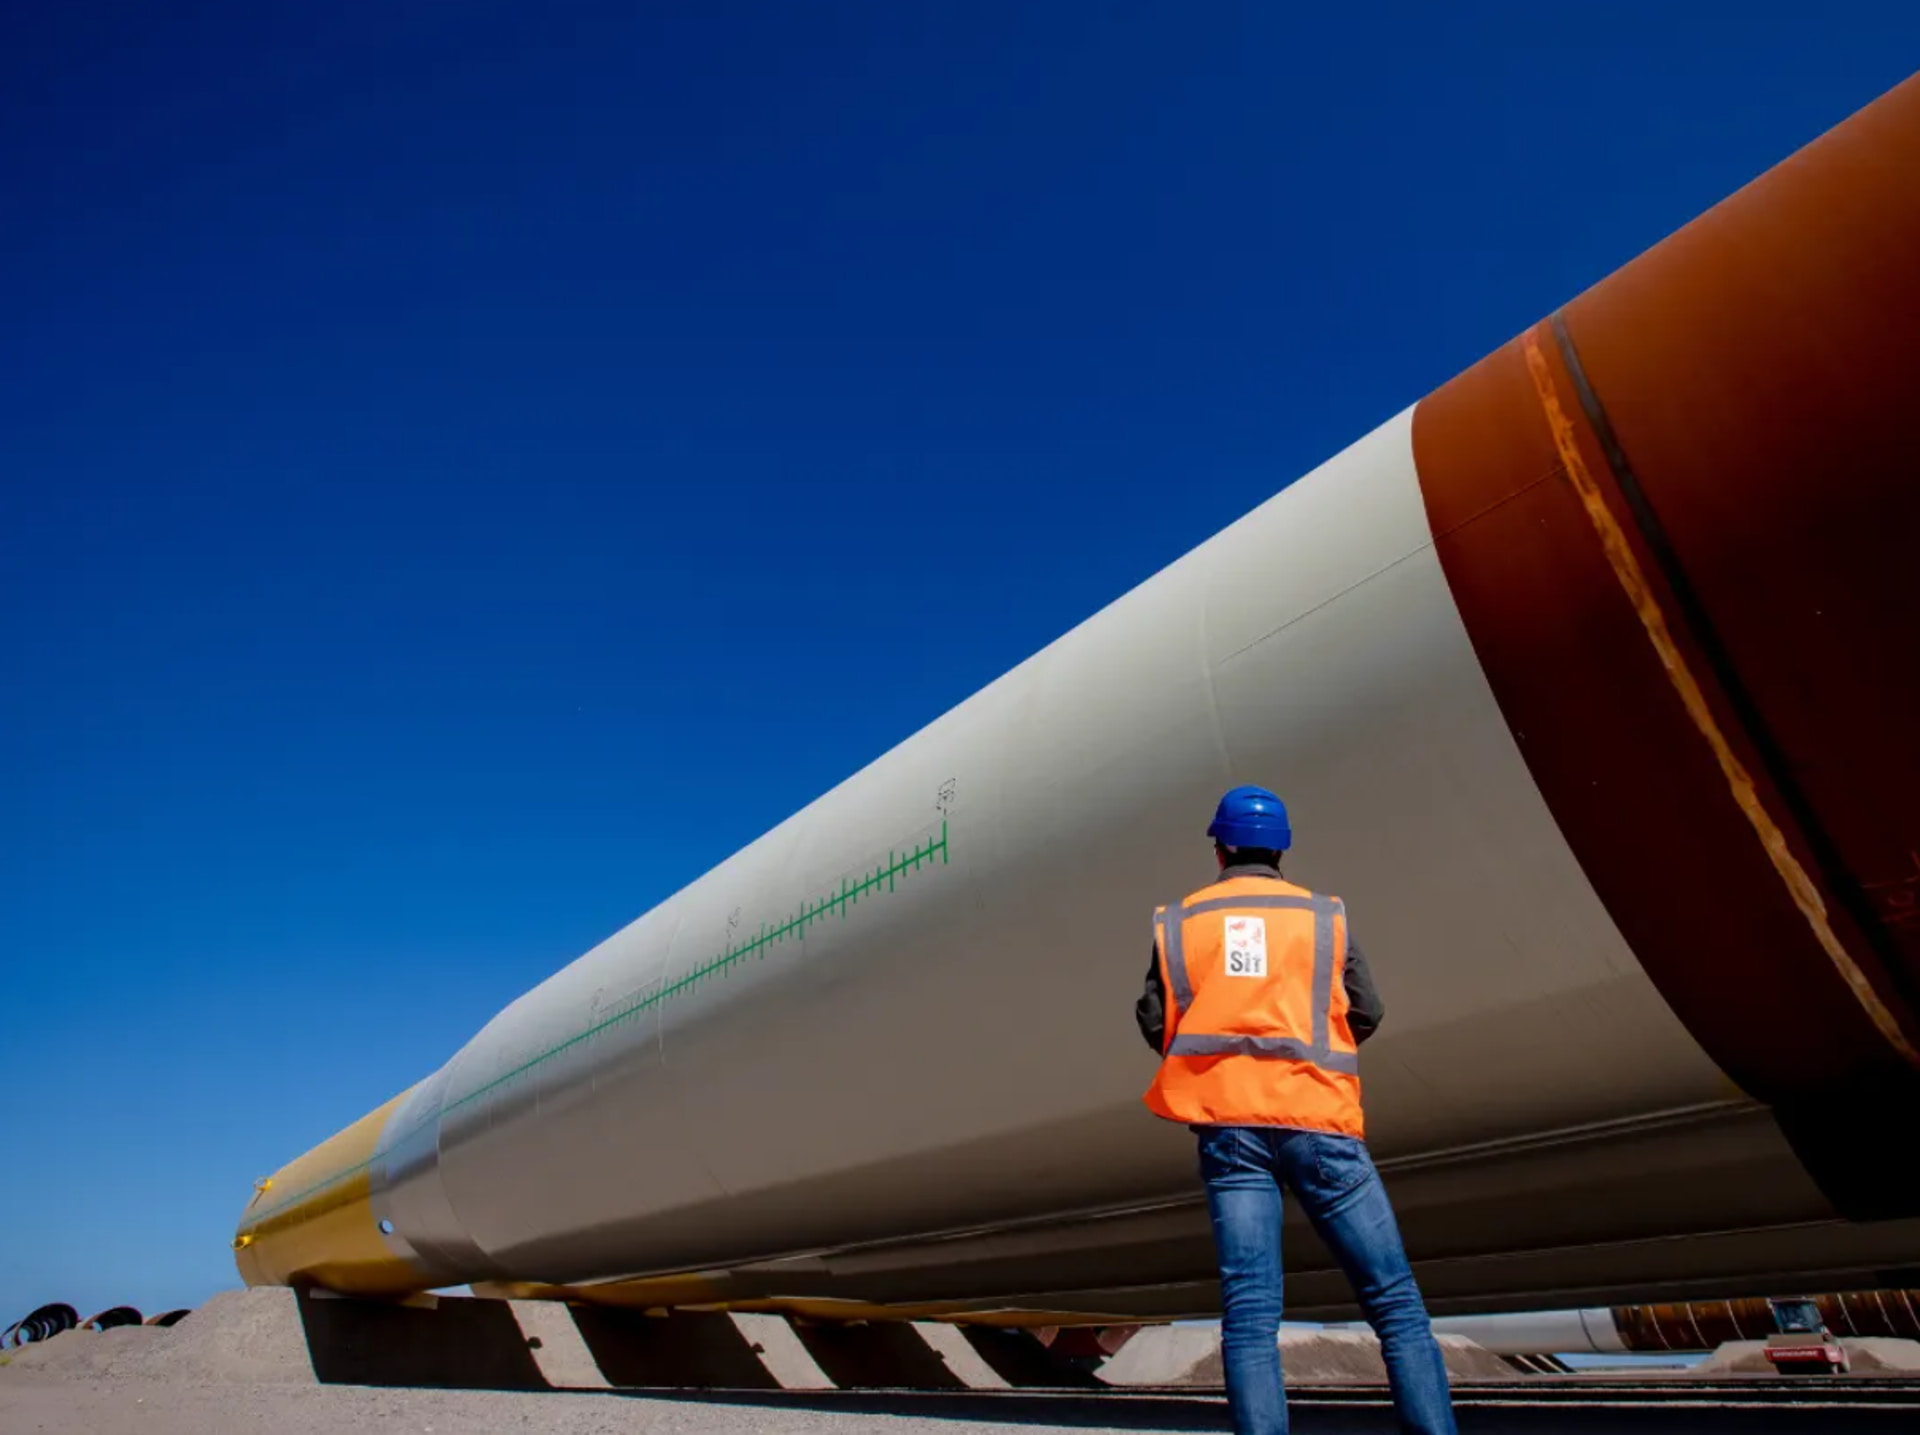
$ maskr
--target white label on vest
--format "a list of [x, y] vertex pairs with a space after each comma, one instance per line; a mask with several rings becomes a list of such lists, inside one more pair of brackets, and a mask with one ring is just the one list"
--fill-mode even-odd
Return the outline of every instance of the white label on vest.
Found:
[[1267, 975], [1266, 927], [1264, 917], [1229, 917], [1225, 923], [1225, 974], [1232, 977], [1263, 978]]

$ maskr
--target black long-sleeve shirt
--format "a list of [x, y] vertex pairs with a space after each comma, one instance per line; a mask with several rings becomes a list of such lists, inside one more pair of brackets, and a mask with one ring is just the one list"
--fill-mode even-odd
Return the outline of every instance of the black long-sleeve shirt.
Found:
[[[1384, 1005], [1373, 983], [1362, 951], [1349, 934], [1342, 981], [1349, 1001], [1348, 1022], [1357, 1045], [1364, 1042], [1376, 1032], [1384, 1016]], [[1166, 996], [1160, 973], [1157, 950], [1150, 948], [1150, 959], [1145, 988], [1136, 1005], [1135, 1014], [1140, 1033], [1157, 1054], [1164, 1049]], [[1240, 877], [1276, 878], [1279, 874], [1276, 868], [1255, 864], [1229, 866], [1222, 871], [1220, 881]]]

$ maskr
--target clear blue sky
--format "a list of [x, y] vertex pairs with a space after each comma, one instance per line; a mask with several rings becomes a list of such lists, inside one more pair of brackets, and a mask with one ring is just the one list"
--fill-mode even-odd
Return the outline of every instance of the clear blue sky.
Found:
[[191, 1304], [234, 1280], [226, 1245], [250, 1182], [434, 1067], [499, 1006], [1309, 467], [1920, 65], [1920, 5], [1529, 6], [1162, 4], [131, 4], [6, 2], [0, 48], [0, 1324], [35, 1302]]

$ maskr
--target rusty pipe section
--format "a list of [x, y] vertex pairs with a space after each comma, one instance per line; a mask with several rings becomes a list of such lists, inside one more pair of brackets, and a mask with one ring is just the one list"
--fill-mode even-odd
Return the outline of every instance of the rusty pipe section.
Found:
[[1911, 743], [1920, 714], [1920, 666], [1909, 660], [1920, 611], [1912, 558], [1920, 524], [1913, 332], [1920, 323], [1920, 81], [1909, 80], [1438, 390], [1415, 410], [1415, 452], [1440, 554], [1486, 675], [1564, 838], [1650, 979], [1696, 1040], [1745, 1091], [1766, 1103], [1832, 1202], [1857, 1221], [1913, 1216], [1916, 1192], [1884, 1123], [1920, 1104], [1920, 776]]
[[[1765, 1298], [1738, 1299], [1618, 1306], [1610, 1313], [1624, 1349], [1635, 1353], [1708, 1351], [1728, 1341], [1764, 1339], [1776, 1331], [1769, 1305]], [[1920, 1290], [1895, 1289], [1823, 1294], [1813, 1297], [1826, 1324], [1836, 1336], [1920, 1339]]]
[[[1438, 1318], [1432, 1322], [1436, 1333], [1464, 1336], [1499, 1355], [1635, 1354], [1708, 1352], [1729, 1341], [1764, 1340], [1776, 1331], [1768, 1300], [1756, 1297]], [[1828, 1327], [1838, 1336], [1920, 1339], [1920, 1290], [1890, 1289], [1823, 1294], [1814, 1298]]]

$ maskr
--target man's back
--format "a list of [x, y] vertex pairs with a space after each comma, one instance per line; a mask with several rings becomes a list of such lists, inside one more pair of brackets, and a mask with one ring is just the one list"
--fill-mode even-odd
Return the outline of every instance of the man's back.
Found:
[[1156, 963], [1171, 1004], [1161, 1067], [1147, 1096], [1148, 1107], [1165, 1118], [1191, 1124], [1287, 1126], [1361, 1136], [1363, 1128], [1357, 1053], [1342, 976], [1347, 954], [1346, 917], [1340, 901], [1289, 883], [1274, 869], [1227, 875], [1178, 903], [1155, 910]]
[[[1347, 1020], [1356, 1045], [1364, 1043], [1378, 1028], [1386, 1013], [1361, 947], [1349, 934], [1340, 982], [1347, 1001]], [[1151, 949], [1144, 991], [1135, 1006], [1135, 1020], [1144, 1040], [1157, 1053], [1163, 1053], [1166, 1042], [1167, 995], [1157, 940]], [[1258, 863], [1230, 864], [1220, 874], [1222, 881], [1249, 877], [1266, 879], [1291, 887], [1276, 867]]]

